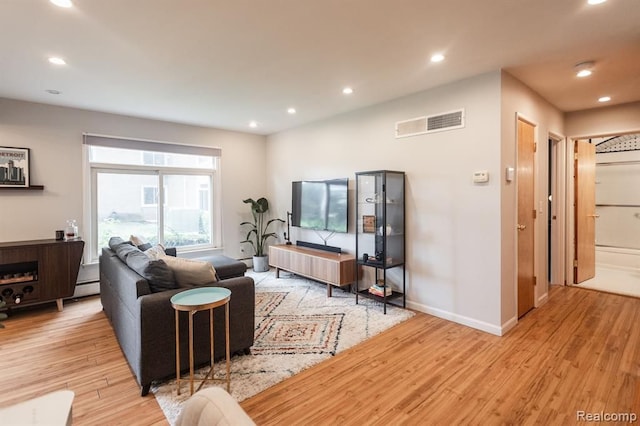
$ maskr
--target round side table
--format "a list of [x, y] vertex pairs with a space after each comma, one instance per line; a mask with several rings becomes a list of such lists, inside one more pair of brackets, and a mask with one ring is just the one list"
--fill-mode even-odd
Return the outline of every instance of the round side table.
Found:
[[201, 287], [183, 291], [174, 295], [170, 300], [175, 312], [176, 350], [176, 372], [177, 394], [180, 394], [180, 347], [179, 324], [179, 312], [184, 311], [189, 313], [189, 329], [190, 393], [194, 394], [194, 366], [193, 343], [193, 315], [197, 312], [205, 310], [209, 310], [210, 338], [210, 362], [211, 368], [198, 387], [196, 391], [200, 389], [205, 382], [209, 380], [216, 380], [213, 375], [214, 365], [214, 320], [213, 309], [220, 306], [225, 306], [225, 326], [226, 348], [226, 376], [227, 392], [230, 392], [230, 359], [229, 314], [229, 302], [231, 295], [231, 291], [225, 288], [217, 287]]

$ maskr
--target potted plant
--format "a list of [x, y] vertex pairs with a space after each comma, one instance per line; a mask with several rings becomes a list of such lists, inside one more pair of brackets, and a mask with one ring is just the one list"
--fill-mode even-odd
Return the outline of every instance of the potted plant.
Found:
[[253, 263], [254, 272], [264, 272], [269, 271], [268, 258], [265, 252], [267, 239], [271, 237], [277, 238], [276, 232], [269, 232], [268, 229], [271, 224], [275, 222], [279, 222], [284, 223], [284, 220], [277, 218], [266, 220], [265, 217], [269, 207], [267, 199], [263, 197], [256, 200], [250, 198], [243, 200], [243, 203], [251, 204], [251, 210], [253, 218], [253, 222], [242, 222], [241, 225], [246, 225], [250, 227], [245, 240], [240, 243], [250, 243], [254, 250]]

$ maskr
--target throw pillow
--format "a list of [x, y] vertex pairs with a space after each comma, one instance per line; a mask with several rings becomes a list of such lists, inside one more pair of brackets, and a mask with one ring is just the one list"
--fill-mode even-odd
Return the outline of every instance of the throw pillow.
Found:
[[176, 283], [181, 287], [190, 287], [196, 285], [202, 285], [217, 282], [215, 268], [208, 262], [190, 259], [167, 256], [162, 258], [173, 272], [175, 277]]
[[141, 251], [145, 251], [153, 247], [152, 246], [150, 243], [143, 243], [145, 244], [138, 245], [137, 248], [141, 250]]
[[126, 241], [121, 238], [116, 236], [117, 237], [112, 237], [109, 239], [108, 246], [112, 249], [110, 250], [116, 251], [116, 247], [121, 244], [125, 243], [129, 245], [133, 245], [130, 241]]
[[130, 237], [129, 241], [139, 249], [142, 251], [145, 251], [152, 247], [152, 244], [149, 243], [145, 241], [143, 237], [136, 235], [130, 235]]
[[124, 241], [118, 237], [111, 238], [109, 243], [110, 247], [122, 261], [126, 263], [126, 259], [129, 254], [133, 252], [139, 252], [139, 250], [135, 247], [128, 241]]
[[156, 245], [145, 250], [143, 250], [144, 252], [149, 258], [154, 259], [158, 259], [162, 258], [167, 255], [166, 254], [163, 246], [159, 244]]
[[136, 246], [139, 246], [145, 244], [146, 242], [141, 236], [135, 235], [130, 235], [129, 242], [130, 240], [132, 244]]
[[178, 288], [173, 272], [169, 267], [162, 259], [152, 260], [144, 253], [136, 249], [136, 252], [129, 253], [126, 258], [126, 264], [133, 270], [146, 279], [152, 292], [158, 292]]

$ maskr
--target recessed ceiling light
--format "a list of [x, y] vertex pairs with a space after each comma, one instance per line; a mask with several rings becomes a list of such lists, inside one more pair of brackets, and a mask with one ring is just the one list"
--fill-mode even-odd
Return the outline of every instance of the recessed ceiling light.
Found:
[[603, 96], [598, 99], [599, 102], [609, 102], [611, 99], [611, 97], [609, 96]]
[[53, 95], [57, 95], [61, 94], [61, 92], [57, 90], [53, 89], [46, 89], [48, 90], [44, 90], [48, 93]]
[[587, 61], [575, 65], [574, 67], [575, 73], [576, 71], [576, 76], [581, 78], [589, 76], [592, 74], [592, 70], [596, 62], [592, 61]]
[[444, 55], [440, 54], [433, 54], [431, 58], [431, 62], [438, 63], [436, 62], [441, 62], [445, 59]]
[[296, 109], [292, 107], [290, 108], [288, 108], [287, 111], [289, 114], [296, 114]]
[[72, 6], [72, 4], [71, 0], [50, 0], [50, 2], [57, 6], [61, 7], [68, 8]]
[[256, 121], [252, 121], [249, 123], [249, 127], [254, 128], [256, 128], [258, 125]]
[[588, 4], [593, 5], [595, 5], [603, 3], [607, 1], [608, 0], [588, 0]]
[[51, 63], [57, 65], [66, 65], [66, 63], [64, 60], [64, 59], [57, 57], [51, 57], [47, 60]]
[[342, 93], [346, 95], [352, 94], [353, 93], [353, 89], [350, 87], [345, 87], [344, 89], [343, 87]]

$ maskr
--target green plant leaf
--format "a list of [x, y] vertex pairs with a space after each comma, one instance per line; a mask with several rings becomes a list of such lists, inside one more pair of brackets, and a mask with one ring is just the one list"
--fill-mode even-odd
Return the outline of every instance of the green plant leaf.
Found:
[[[251, 206], [251, 211], [254, 221], [252, 222], [245, 221], [240, 224], [242, 226], [246, 225], [251, 227], [250, 231], [248, 232], [245, 240], [240, 243], [250, 243], [254, 250], [256, 256], [265, 256], [265, 243], [268, 237], [278, 237], [275, 232], [268, 233], [268, 228], [272, 223], [277, 222], [284, 223], [285, 221], [279, 218], [271, 219], [265, 222], [265, 214], [269, 209], [269, 205], [267, 200], [264, 196], [256, 200], [249, 198], [243, 200], [243, 203], [250, 204]], [[256, 240], [251, 240], [253, 236]]]

